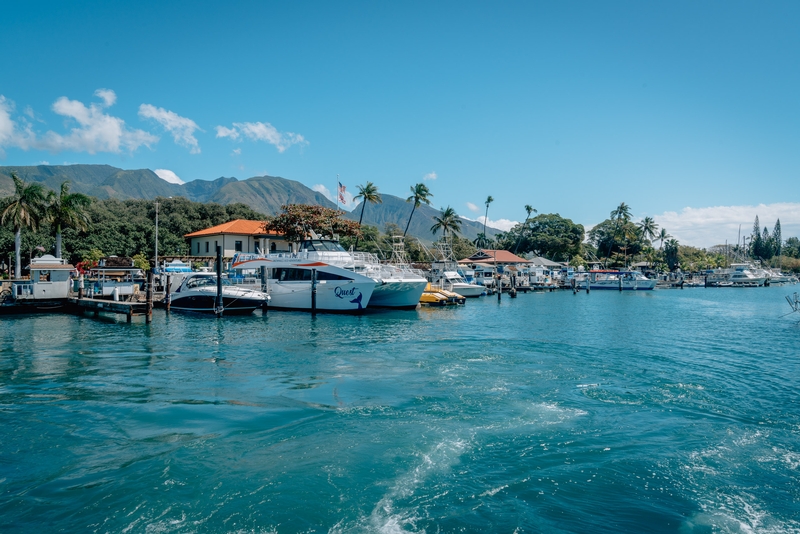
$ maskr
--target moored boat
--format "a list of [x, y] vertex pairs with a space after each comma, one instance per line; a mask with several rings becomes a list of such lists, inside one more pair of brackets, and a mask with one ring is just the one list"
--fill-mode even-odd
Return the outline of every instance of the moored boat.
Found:
[[290, 257], [275, 258], [254, 254], [239, 254], [233, 258], [232, 268], [244, 271], [265, 268], [268, 273], [263, 283], [270, 298], [267, 305], [268, 309], [302, 310], [347, 313], [360, 313], [368, 306], [376, 284], [375, 280], [364, 275], [322, 262]]
[[590, 290], [653, 290], [656, 286], [657, 281], [653, 279], [649, 279], [640, 272], [635, 270], [627, 271], [598, 269], [589, 271], [587, 276], [577, 282], [578, 288], [585, 289], [588, 282]]
[[[182, 277], [174, 292], [170, 296], [170, 309], [174, 310], [207, 313], [217, 313], [217, 273], [199, 272], [190, 273], [181, 273]], [[269, 300], [269, 296], [265, 293], [251, 289], [231, 285], [229, 281], [222, 278], [222, 299], [223, 315], [246, 315], [261, 307]]]

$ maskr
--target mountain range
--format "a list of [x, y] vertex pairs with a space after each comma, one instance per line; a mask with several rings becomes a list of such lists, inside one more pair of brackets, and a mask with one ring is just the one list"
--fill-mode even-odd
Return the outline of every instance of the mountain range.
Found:
[[[272, 176], [257, 176], [242, 180], [232, 177], [221, 177], [214, 180], [195, 180], [182, 184], [176, 184], [165, 181], [149, 169], [125, 170], [107, 165], [90, 165], [79, 164], [59, 166], [45, 165], [34, 166], [0, 167], [0, 197], [10, 196], [15, 190], [10, 174], [14, 170], [23, 181], [40, 183], [57, 192], [65, 180], [70, 182], [71, 190], [101, 199], [113, 198], [122, 200], [180, 196], [196, 202], [225, 204], [242, 203], [259, 212], [269, 215], [278, 214], [282, 205], [293, 203], [319, 205], [333, 209], [337, 206], [321, 193], [312, 190], [300, 182]], [[370, 204], [365, 207], [364, 224], [377, 226], [382, 232], [387, 224], [395, 224], [404, 230], [413, 206], [404, 199], [382, 193], [382, 204]], [[440, 211], [423, 204], [414, 213], [408, 233], [426, 241], [432, 241], [435, 237], [429, 229], [434, 224], [433, 217], [439, 215]], [[473, 240], [483, 231], [483, 225], [463, 218], [460, 236]], [[359, 204], [354, 210], [344, 215], [357, 221], [362, 210]], [[486, 232], [490, 237], [499, 231], [487, 227]]]

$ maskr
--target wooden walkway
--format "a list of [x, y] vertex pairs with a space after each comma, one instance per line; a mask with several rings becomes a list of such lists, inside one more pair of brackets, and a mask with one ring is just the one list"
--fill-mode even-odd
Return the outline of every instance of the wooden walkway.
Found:
[[87, 298], [77, 298], [73, 297], [68, 299], [71, 304], [78, 307], [83, 311], [92, 311], [96, 316], [101, 312], [118, 314], [126, 316], [129, 323], [134, 315], [145, 315], [147, 324], [151, 321], [152, 313], [152, 305], [149, 310], [147, 302], [126, 302]]

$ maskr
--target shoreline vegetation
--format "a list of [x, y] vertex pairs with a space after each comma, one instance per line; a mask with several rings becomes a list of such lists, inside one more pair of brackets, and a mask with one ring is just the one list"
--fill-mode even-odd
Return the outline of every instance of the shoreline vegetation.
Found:
[[[325, 206], [304, 204], [284, 204], [276, 215], [261, 213], [242, 203], [225, 204], [196, 202], [182, 197], [159, 197], [153, 200], [129, 199], [100, 199], [79, 193], [71, 193], [69, 181], [61, 182], [59, 194], [36, 182], [26, 182], [12, 172], [15, 188], [14, 194], [0, 198], [0, 276], [7, 279], [18, 263], [22, 274], [32, 258], [49, 252], [74, 264], [94, 261], [103, 256], [115, 255], [135, 258], [146, 269], [155, 249], [156, 213], [158, 209], [158, 248], [160, 257], [191, 257], [184, 235], [236, 219], [262, 220], [268, 228], [296, 238], [311, 229], [321, 234], [337, 234], [345, 248], [352, 246], [387, 259], [391, 256], [392, 236], [405, 234], [419, 205], [432, 203], [433, 194], [423, 183], [412, 187], [408, 200], [408, 219], [384, 223], [384, 228], [360, 223], [366, 210], [380, 209], [381, 197], [377, 186], [371, 182], [359, 186], [361, 202], [359, 222], [345, 218], [345, 213]], [[706, 249], [682, 245], [648, 216], [640, 221], [632, 221], [630, 206], [622, 201], [605, 220], [586, 233], [583, 226], [558, 214], [540, 213], [529, 204], [524, 206], [525, 220], [507, 231], [489, 237], [483, 231], [473, 240], [460, 236], [461, 219], [451, 206], [444, 207], [429, 221], [431, 234], [449, 237], [456, 258], [468, 257], [480, 248], [506, 250], [519, 255], [535, 255], [576, 266], [598, 263], [606, 267], [621, 268], [645, 261], [653, 270], [690, 272], [725, 267], [736, 261], [760, 261], [763, 265], [782, 268], [786, 272], [800, 273], [800, 240], [796, 237], [782, 239], [779, 219], [771, 232], [756, 219], [751, 234], [735, 245], [719, 245]], [[412, 262], [430, 262], [425, 242], [409, 234], [404, 236], [407, 255]], [[489, 196], [486, 202], [487, 213], [493, 198]]]

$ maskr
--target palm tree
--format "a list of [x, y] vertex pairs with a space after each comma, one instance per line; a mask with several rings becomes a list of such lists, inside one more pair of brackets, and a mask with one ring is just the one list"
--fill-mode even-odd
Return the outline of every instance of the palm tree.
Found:
[[50, 191], [47, 196], [48, 205], [47, 210], [47, 218], [56, 228], [56, 257], [61, 258], [62, 227], [71, 227], [81, 231], [86, 231], [89, 227], [90, 219], [86, 209], [91, 203], [91, 198], [81, 193], [69, 193], [69, 181], [65, 181], [61, 185], [60, 195], [56, 196], [55, 192]]
[[606, 258], [608, 259], [619, 232], [621, 223], [626, 223], [630, 221], [631, 215], [631, 209], [625, 202], [621, 202], [618, 207], [611, 211], [610, 215], [610, 219], [615, 221], [614, 238], [610, 242]]
[[655, 239], [657, 234], [658, 226], [654, 221], [653, 218], [648, 216], [646, 217], [637, 225], [643, 237], [651, 242]]
[[[378, 188], [372, 182], [367, 181], [366, 185], [358, 185], [359, 194], [354, 197], [354, 200], [362, 199], [362, 208], [359, 220], [359, 227], [361, 226], [364, 214], [365, 205], [368, 203], [378, 204], [383, 202], [381, 196], [378, 192]], [[357, 248], [360, 235], [357, 235], [354, 248]]]
[[659, 250], [663, 250], [664, 241], [672, 237], [663, 227], [657, 235], [656, 235], [655, 239], [660, 241], [661, 242]]
[[15, 193], [5, 200], [0, 218], [0, 223], [5, 224], [10, 221], [15, 233], [15, 275], [18, 279], [21, 274], [21, 229], [25, 227], [36, 231], [40, 223], [45, 217], [45, 209], [46, 197], [44, 188], [41, 184], [35, 183], [28, 184], [18, 178], [16, 173], [12, 171], [11, 176], [15, 186]]
[[436, 221], [430, 230], [434, 235], [441, 229], [443, 232], [443, 237], [446, 238], [449, 232], [452, 235], [457, 235], [461, 229], [462, 220], [461, 219], [452, 207], [448, 206], [447, 208], [442, 208], [440, 216], [435, 216], [432, 218]]
[[483, 227], [483, 231], [484, 237], [486, 234], [486, 223], [488, 219], [488, 212], [489, 206], [494, 200], [493, 198], [490, 194], [485, 201], [486, 209]]
[[520, 234], [517, 241], [514, 252], [516, 254], [523, 235], [524, 230], [527, 229], [529, 220], [532, 213], [538, 213], [538, 211], [530, 205], [525, 205], [524, 208], [527, 214], [524, 225], [523, 229], [521, 229]]
[[412, 195], [405, 201], [412, 202], [413, 200], [414, 205], [405, 230], [403, 236], [406, 236], [411, 220], [416, 209], [423, 203], [429, 205], [431, 204], [430, 198], [433, 196], [426, 185], [422, 183], [420, 183], [410, 188]]
[[629, 206], [623, 201], [616, 209], [611, 211], [610, 218], [616, 220], [618, 225], [621, 222], [628, 222], [631, 217], [631, 210]]

